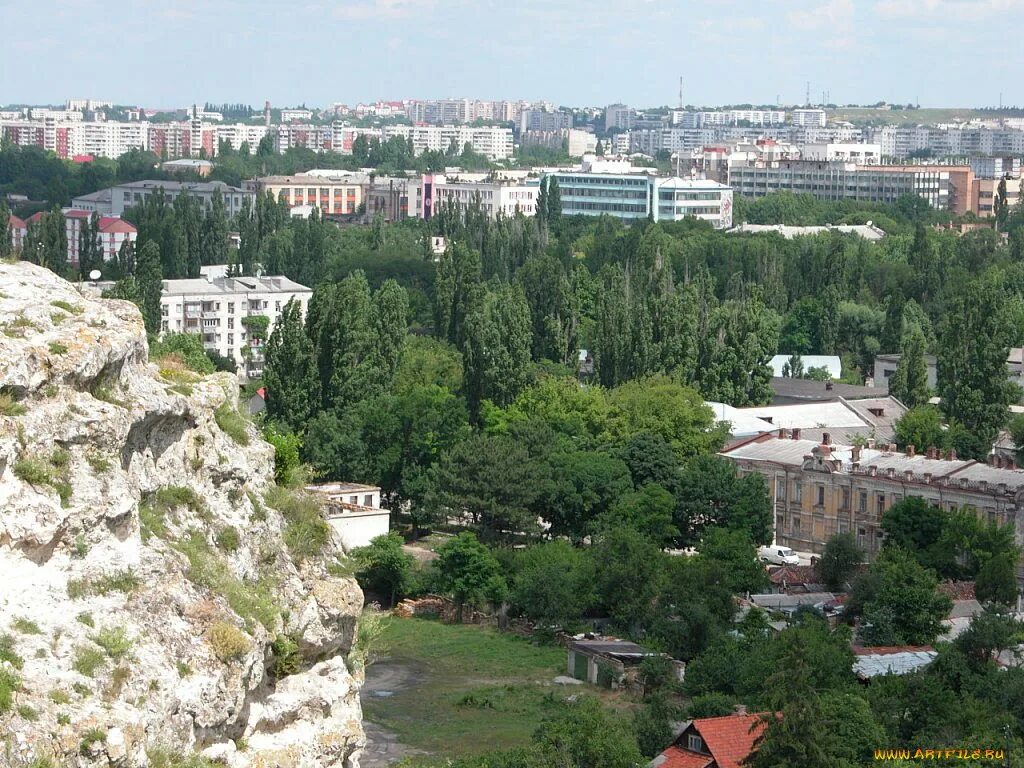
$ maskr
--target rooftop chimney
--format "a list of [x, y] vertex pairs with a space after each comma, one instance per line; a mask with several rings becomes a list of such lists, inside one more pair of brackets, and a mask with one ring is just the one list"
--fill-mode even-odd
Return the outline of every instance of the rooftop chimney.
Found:
[[823, 432], [822, 437], [822, 441], [821, 441], [823, 445], [831, 445], [832, 443], [831, 436], [829, 432]]
[[826, 381], [825, 383], [825, 387], [826, 391], [832, 391], [834, 387], [834, 385], [832, 381]]
[[778, 435], [780, 439], [788, 439], [789, 435], [788, 429], [784, 428], [780, 428]]
[[936, 459], [937, 455], [937, 450], [935, 446], [931, 446], [927, 448], [926, 455], [927, 459]]
[[916, 450], [914, 445], [908, 444], [906, 447], [906, 455], [909, 457], [916, 457]]
[[874, 449], [876, 446], [875, 439], [873, 438], [868, 438], [867, 440], [866, 447], [869, 449]]
[[949, 452], [949, 460], [952, 461], [956, 461], [957, 459], [957, 454], [955, 448], [951, 448]]
[[797, 440], [801, 439], [801, 428], [795, 427], [792, 431], [792, 439]]
[[736, 704], [734, 707], [735, 714], [740, 715], [747, 715], [747, 709], [746, 705], [742, 704]]
[[856, 445], [851, 448], [851, 461], [855, 463], [860, 462], [861, 451], [861, 447], [858, 445]]

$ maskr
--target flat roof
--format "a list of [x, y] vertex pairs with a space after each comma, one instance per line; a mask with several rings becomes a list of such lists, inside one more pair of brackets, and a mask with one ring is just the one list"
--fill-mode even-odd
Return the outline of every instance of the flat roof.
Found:
[[227, 277], [172, 279], [163, 281], [162, 296], [179, 295], [231, 295], [252, 292], [285, 293], [312, 293], [311, 289], [284, 276], [245, 276], [241, 277]]
[[209, 193], [216, 191], [235, 193], [253, 194], [245, 190], [237, 187], [233, 187], [221, 181], [205, 182], [190, 182], [155, 180], [141, 180], [116, 185], [112, 188], [136, 190], [152, 190], [163, 189], [167, 191]]

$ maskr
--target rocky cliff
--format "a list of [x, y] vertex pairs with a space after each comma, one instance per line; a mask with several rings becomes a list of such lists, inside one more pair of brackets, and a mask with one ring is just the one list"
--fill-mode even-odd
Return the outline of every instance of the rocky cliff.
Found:
[[194, 752], [228, 766], [357, 766], [363, 739], [358, 693], [362, 672], [354, 651], [362, 595], [354, 581], [330, 574], [345, 572], [340, 552], [312, 501], [273, 486], [273, 450], [237, 411], [237, 382], [228, 373], [199, 378], [171, 358], [151, 364], [140, 314], [131, 303], [83, 297], [74, 286], [40, 267], [0, 263], [0, 765], [183, 766]]

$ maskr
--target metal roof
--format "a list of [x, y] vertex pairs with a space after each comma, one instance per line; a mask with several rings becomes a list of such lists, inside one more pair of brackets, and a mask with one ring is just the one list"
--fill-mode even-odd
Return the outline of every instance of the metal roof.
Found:
[[907, 674], [919, 670], [931, 663], [937, 656], [937, 652], [929, 647], [916, 648], [909, 646], [903, 649], [894, 648], [864, 649], [853, 649], [856, 655], [853, 668], [858, 677], [867, 678], [890, 674], [899, 675]]

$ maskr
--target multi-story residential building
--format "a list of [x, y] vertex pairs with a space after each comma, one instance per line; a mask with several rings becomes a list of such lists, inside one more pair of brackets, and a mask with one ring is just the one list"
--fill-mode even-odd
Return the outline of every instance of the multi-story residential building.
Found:
[[558, 182], [563, 214], [597, 216], [606, 214], [630, 222], [650, 217], [657, 221], [677, 221], [692, 216], [708, 221], [716, 228], [732, 227], [732, 189], [725, 185], [712, 181], [698, 179], [660, 178], [644, 173], [605, 173], [558, 171], [541, 178], [554, 177]]
[[876, 144], [852, 143], [818, 143], [804, 145], [800, 151], [800, 157], [805, 160], [822, 161], [838, 161], [862, 164], [877, 164], [881, 162], [881, 147]]
[[781, 430], [778, 435], [762, 435], [740, 443], [720, 454], [734, 462], [742, 473], [757, 472], [764, 476], [773, 499], [776, 543], [801, 551], [821, 553], [829, 538], [840, 533], [852, 533], [867, 554], [877, 553], [885, 537], [880, 525], [884, 514], [893, 504], [910, 497], [919, 497], [947, 511], [970, 507], [987, 522], [1014, 525], [1018, 544], [1024, 542], [1024, 470], [993, 466], [957, 458], [954, 450], [942, 455], [933, 448], [908, 446], [906, 453], [897, 452], [894, 446], [878, 446], [870, 439], [865, 447], [834, 445], [830, 435], [824, 433], [821, 442], [800, 439], [799, 429], [791, 433]]
[[298, 108], [293, 109], [282, 109], [280, 113], [280, 118], [282, 123], [307, 121], [313, 119], [313, 111], [308, 109]]
[[974, 174], [976, 179], [1003, 179], [1008, 178], [1019, 179], [1021, 175], [1021, 161], [1020, 157], [995, 156], [991, 157], [969, 157], [969, 164]]
[[27, 223], [23, 220], [11, 214], [9, 216], [8, 227], [10, 235], [10, 241], [12, 247], [16, 253], [22, 249], [27, 232]]
[[798, 108], [791, 111], [791, 121], [792, 125], [802, 127], [817, 127], [824, 128], [827, 121], [826, 110], [813, 108]]
[[661, 151], [666, 151], [673, 154], [688, 153], [712, 143], [716, 140], [716, 131], [712, 129], [692, 128], [684, 128], [680, 127], [637, 130], [633, 130], [629, 132], [630, 142], [629, 151], [641, 153], [652, 156]]
[[454, 205], [462, 212], [474, 204], [479, 205], [489, 218], [514, 215], [519, 212], [526, 216], [533, 216], [536, 212], [536, 199], [540, 185], [497, 180], [482, 174], [466, 174], [461, 177], [442, 174], [425, 174], [419, 179], [411, 179], [408, 184], [408, 215], [415, 218], [430, 219], [441, 205]]
[[334, 122], [331, 127], [331, 147], [334, 152], [346, 155], [352, 155], [353, 144], [357, 137], [364, 136], [370, 139], [380, 140], [382, 136], [381, 128], [359, 127], [352, 126], [339, 122]]
[[782, 125], [786, 123], [786, 112], [779, 110], [726, 110], [722, 111], [705, 111], [693, 113], [683, 113], [695, 115], [695, 118], [680, 118], [681, 123], [691, 122], [691, 126], [684, 125], [683, 127], [703, 127], [747, 124], [751, 126], [759, 126]]
[[636, 114], [635, 110], [624, 104], [613, 104], [607, 106], [605, 110], [605, 131], [610, 131], [614, 130], [623, 131], [627, 131], [631, 129], [636, 118]]
[[282, 154], [292, 148], [303, 147], [317, 151], [332, 151], [333, 129], [328, 125], [314, 125], [298, 123], [278, 125], [274, 130], [276, 151]]
[[287, 302], [293, 299], [300, 304], [304, 316], [312, 290], [283, 276], [243, 277], [210, 277], [163, 281], [161, 300], [161, 332], [201, 333], [204, 348], [236, 361], [241, 374], [247, 378], [258, 378], [263, 372], [265, 344]]
[[247, 145], [250, 152], [254, 155], [260, 143], [271, 129], [263, 125], [249, 125], [240, 123], [225, 125], [219, 125], [214, 128], [219, 153], [221, 143], [225, 142], [233, 148], [236, 152], [242, 149], [243, 144]]
[[409, 179], [403, 177], [399, 178], [391, 177], [373, 177], [365, 187], [364, 197], [365, 205], [365, 221], [372, 222], [379, 216], [386, 222], [394, 222], [406, 219], [409, 214]]
[[[136, 242], [138, 231], [131, 223], [115, 216], [101, 216], [98, 221], [98, 237], [104, 263], [115, 259], [125, 241]], [[76, 267], [79, 263], [80, 243], [80, 234], [83, 226], [89, 222], [92, 212], [72, 208], [64, 210], [69, 262]]]
[[291, 207], [312, 206], [318, 208], [322, 215], [354, 214], [363, 203], [363, 189], [368, 180], [367, 175], [358, 173], [348, 174], [338, 170], [334, 176], [311, 175], [281, 176], [262, 177], [254, 181], [245, 182], [245, 189], [261, 193], [269, 192], [277, 199], [285, 202]]
[[563, 149], [572, 157], [579, 157], [596, 152], [598, 138], [593, 133], [577, 129], [562, 129], [555, 131], [527, 131], [521, 135], [521, 144], [526, 145], [538, 145], [557, 150]]
[[253, 201], [255, 193], [249, 190], [230, 186], [223, 182], [187, 182], [152, 180], [125, 183], [110, 188], [111, 197], [109, 214], [120, 217], [127, 209], [140, 204], [151, 195], [161, 190], [170, 203], [183, 193], [194, 197], [204, 209], [209, 209], [215, 196], [219, 193], [223, 201], [227, 215], [231, 217], [237, 215], [241, 209], [244, 200]]
[[523, 110], [517, 123], [520, 133], [525, 133], [529, 131], [542, 131], [549, 132], [572, 129], [573, 124], [573, 117], [571, 113], [559, 111], [550, 112], [540, 110], [531, 109]]
[[394, 125], [383, 127], [383, 139], [387, 140], [394, 136], [400, 136], [409, 141], [416, 156], [427, 150], [442, 152], [447, 151], [453, 144], [460, 152], [468, 143], [474, 151], [485, 155], [491, 160], [507, 159], [512, 156], [514, 149], [512, 129], [492, 126], [438, 125]]

